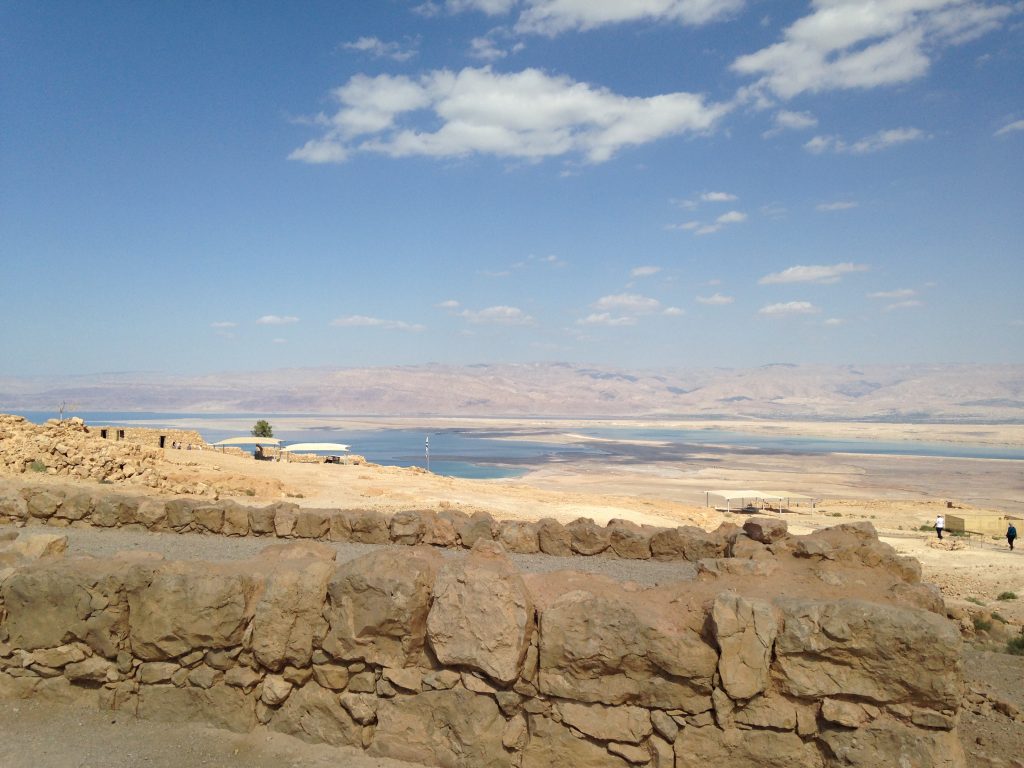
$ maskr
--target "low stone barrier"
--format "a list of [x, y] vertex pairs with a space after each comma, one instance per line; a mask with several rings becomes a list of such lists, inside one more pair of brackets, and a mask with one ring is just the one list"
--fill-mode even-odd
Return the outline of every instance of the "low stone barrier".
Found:
[[[0, 547], [0, 697], [39, 697], [86, 704], [162, 721], [196, 721], [241, 732], [262, 726], [310, 741], [359, 748], [370, 754], [438, 766], [548, 768], [552, 766], [794, 768], [893, 766], [960, 768], [965, 764], [956, 729], [962, 697], [961, 641], [935, 590], [919, 583], [917, 572], [876, 540], [870, 525], [841, 526], [804, 537], [791, 537], [776, 520], [754, 519], [731, 536], [671, 537], [665, 551], [699, 554], [697, 579], [646, 589], [582, 573], [520, 574], [499, 544], [480, 534], [467, 557], [446, 560], [433, 547], [387, 548], [337, 566], [332, 548], [310, 540], [273, 544], [252, 560], [227, 563], [175, 562], [137, 551], [108, 560], [62, 558], [57, 534], [36, 545], [25, 534]], [[223, 531], [227, 514], [168, 506], [162, 518], [172, 528], [193, 524]], [[292, 509], [294, 529], [331, 532], [336, 516], [305, 517]], [[276, 512], [254, 518], [268, 535], [279, 520]], [[388, 531], [346, 518], [348, 531]], [[149, 518], [132, 506], [126, 525]]]

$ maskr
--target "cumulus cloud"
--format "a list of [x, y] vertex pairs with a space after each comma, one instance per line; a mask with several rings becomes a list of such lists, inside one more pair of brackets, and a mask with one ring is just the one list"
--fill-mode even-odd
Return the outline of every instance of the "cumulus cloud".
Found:
[[731, 108], [728, 104], [707, 104], [701, 95], [679, 92], [634, 98], [532, 68], [504, 75], [485, 68], [466, 68], [458, 72], [438, 70], [413, 78], [402, 75], [357, 75], [331, 93], [338, 107], [333, 115], [322, 115], [313, 121], [324, 133], [290, 153], [289, 158], [310, 163], [342, 163], [355, 152], [372, 152], [394, 157], [456, 157], [483, 155], [538, 161], [550, 157], [577, 155], [592, 163], [605, 162], [625, 147], [645, 144], [677, 134], [709, 132]]
[[901, 288], [892, 290], [875, 292], [867, 294], [867, 297], [873, 299], [884, 299], [888, 300], [897, 299], [906, 299], [910, 297], [916, 296], [916, 290], [908, 288]]
[[705, 235], [714, 233], [719, 231], [726, 225], [743, 222], [748, 218], [747, 214], [742, 212], [733, 210], [721, 215], [715, 219], [714, 223], [703, 224], [696, 222], [691, 222], [681, 226], [682, 229], [692, 229], [698, 235]]
[[442, 309], [450, 309], [448, 310], [456, 309], [460, 306], [460, 302], [450, 299], [437, 303], [435, 306]]
[[610, 313], [605, 312], [601, 313], [593, 313], [584, 318], [577, 320], [577, 324], [582, 325], [609, 326], [609, 327], [624, 326], [631, 326], [635, 325], [637, 321], [635, 317], [625, 316], [614, 316]]
[[238, 326], [238, 322], [226, 321], [218, 321], [210, 323], [210, 327], [216, 329], [220, 329], [222, 330], [235, 328]]
[[768, 316], [779, 316], [816, 314], [822, 310], [807, 301], [789, 301], [791, 302], [778, 303], [767, 305], [758, 310], [760, 314]]
[[666, 316], [672, 317], [676, 317], [681, 316], [685, 314], [685, 310], [678, 307], [671, 306], [665, 308], [662, 314]]
[[814, 0], [811, 13], [798, 19], [785, 30], [781, 41], [753, 53], [737, 58], [731, 66], [736, 73], [759, 78], [747, 92], [748, 97], [764, 101], [769, 93], [788, 100], [801, 94], [841, 89], [867, 89], [904, 83], [923, 76], [928, 70], [934, 57], [944, 48], [971, 40], [999, 27], [1014, 10], [1010, 3], [992, 4], [976, 0]]
[[702, 194], [700, 197], [701, 200], [707, 202], [729, 202], [737, 200], [739, 198], [734, 194], [723, 192], [708, 192]]
[[332, 326], [338, 327], [361, 328], [379, 328], [387, 330], [397, 330], [419, 332], [425, 330], [425, 326], [396, 320], [387, 320], [374, 317], [359, 315], [351, 315], [334, 319], [331, 323]]
[[840, 264], [830, 265], [813, 265], [805, 266], [799, 265], [791, 267], [779, 272], [766, 275], [758, 280], [759, 284], [783, 284], [805, 282], [809, 282], [821, 284], [830, 284], [838, 282], [844, 275], [869, 270], [867, 265], [845, 262]]
[[1015, 132], [1024, 131], [1024, 120], [1017, 120], [1006, 125], [997, 130], [994, 134], [996, 136], [1003, 136]]
[[850, 143], [837, 136], [816, 136], [805, 144], [805, 149], [815, 154], [819, 154], [829, 151], [841, 154], [869, 154], [902, 144], [929, 138], [928, 134], [917, 128], [898, 128], [883, 130], [854, 142]]
[[824, 321], [823, 325], [832, 327], [841, 325], [845, 323], [845, 320], [840, 318], [829, 318]]
[[262, 316], [256, 320], [256, 323], [262, 325], [282, 325], [293, 324], [299, 322], [299, 318], [294, 316], [282, 316], [272, 314]]
[[355, 41], [343, 43], [343, 49], [365, 53], [377, 58], [386, 58], [403, 63], [416, 56], [418, 52], [414, 44], [404, 47], [399, 42], [385, 42], [374, 36], [361, 37]]
[[625, 293], [601, 297], [591, 306], [600, 311], [614, 311], [640, 314], [656, 312], [661, 308], [660, 302], [656, 299], [636, 294]]
[[744, 7], [744, 0], [525, 0], [525, 7], [516, 24], [516, 31], [553, 36], [571, 30], [586, 30], [617, 23], [644, 21], [665, 22], [696, 26], [720, 20], [731, 16]]
[[812, 128], [818, 126], [818, 119], [808, 112], [797, 112], [785, 110], [779, 110], [774, 117], [774, 122], [777, 129], [784, 130], [799, 130]]
[[472, 310], [464, 310], [458, 314], [469, 322], [476, 324], [517, 325], [530, 325], [534, 322], [533, 318], [517, 307], [501, 305], [497, 305], [476, 311]]
[[630, 276], [635, 278], [652, 276], [659, 273], [661, 271], [661, 267], [653, 266], [642, 266], [631, 269]]
[[820, 212], [831, 212], [847, 210], [857, 208], [859, 204], [854, 201], [835, 201], [833, 202], [816, 204], [816, 210]]
[[732, 304], [735, 300], [734, 297], [724, 295], [717, 292], [709, 296], [697, 296], [696, 301], [702, 304], [714, 306], [720, 306]]

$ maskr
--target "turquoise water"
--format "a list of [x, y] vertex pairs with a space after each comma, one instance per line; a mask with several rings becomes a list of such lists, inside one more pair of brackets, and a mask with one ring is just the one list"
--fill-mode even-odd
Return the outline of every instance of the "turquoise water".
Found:
[[[780, 437], [719, 430], [608, 428], [579, 429], [573, 431], [604, 441], [581, 445], [554, 445], [530, 439], [530, 434], [484, 430], [445, 430], [430, 432], [401, 429], [343, 431], [316, 428], [274, 431], [285, 442], [340, 442], [351, 445], [351, 451], [381, 465], [426, 467], [425, 440], [430, 437], [430, 471], [447, 476], [479, 479], [517, 477], [537, 465], [598, 456], [623, 463], [684, 460], [696, 453], [798, 454], [851, 453], [986, 459], [1024, 460], [1024, 449], [965, 444], [941, 444], [824, 439], [809, 437]], [[238, 430], [216, 429], [214, 424], [227, 418], [253, 422], [267, 414], [221, 414], [134, 412], [77, 412], [87, 423], [114, 426], [168, 427], [186, 422], [211, 442], [238, 435]], [[57, 415], [51, 412], [25, 411], [19, 413], [37, 424]], [[614, 442], [621, 440], [660, 441], [665, 445], [633, 445]], [[280, 419], [291, 416], [315, 420], [316, 414], [279, 414]]]

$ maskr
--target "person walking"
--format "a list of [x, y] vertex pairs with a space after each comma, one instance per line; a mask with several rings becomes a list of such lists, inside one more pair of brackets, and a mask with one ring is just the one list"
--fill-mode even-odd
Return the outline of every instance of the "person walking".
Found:
[[943, 540], [943, 536], [942, 536], [945, 525], [945, 520], [943, 515], [939, 514], [936, 518], [934, 526], [939, 540]]
[[1014, 542], [1017, 536], [1017, 532], [1015, 527], [1012, 522], [1008, 524], [1008, 528], [1006, 533], [1006, 537], [1009, 545], [1009, 548], [1012, 552], [1014, 549]]

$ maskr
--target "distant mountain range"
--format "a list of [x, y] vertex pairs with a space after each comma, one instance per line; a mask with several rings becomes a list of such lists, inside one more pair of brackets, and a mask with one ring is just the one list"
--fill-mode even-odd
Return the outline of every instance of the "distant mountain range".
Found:
[[932, 365], [864, 366], [770, 365], [750, 369], [626, 370], [570, 364], [547, 363], [455, 366], [443, 365], [338, 369], [312, 368], [186, 376], [151, 373], [119, 373], [39, 378], [0, 376], [0, 410], [47, 410], [66, 400], [80, 411], [137, 411], [300, 413], [397, 416], [622, 417], [698, 417], [971, 422], [1024, 422], [1024, 365]]

